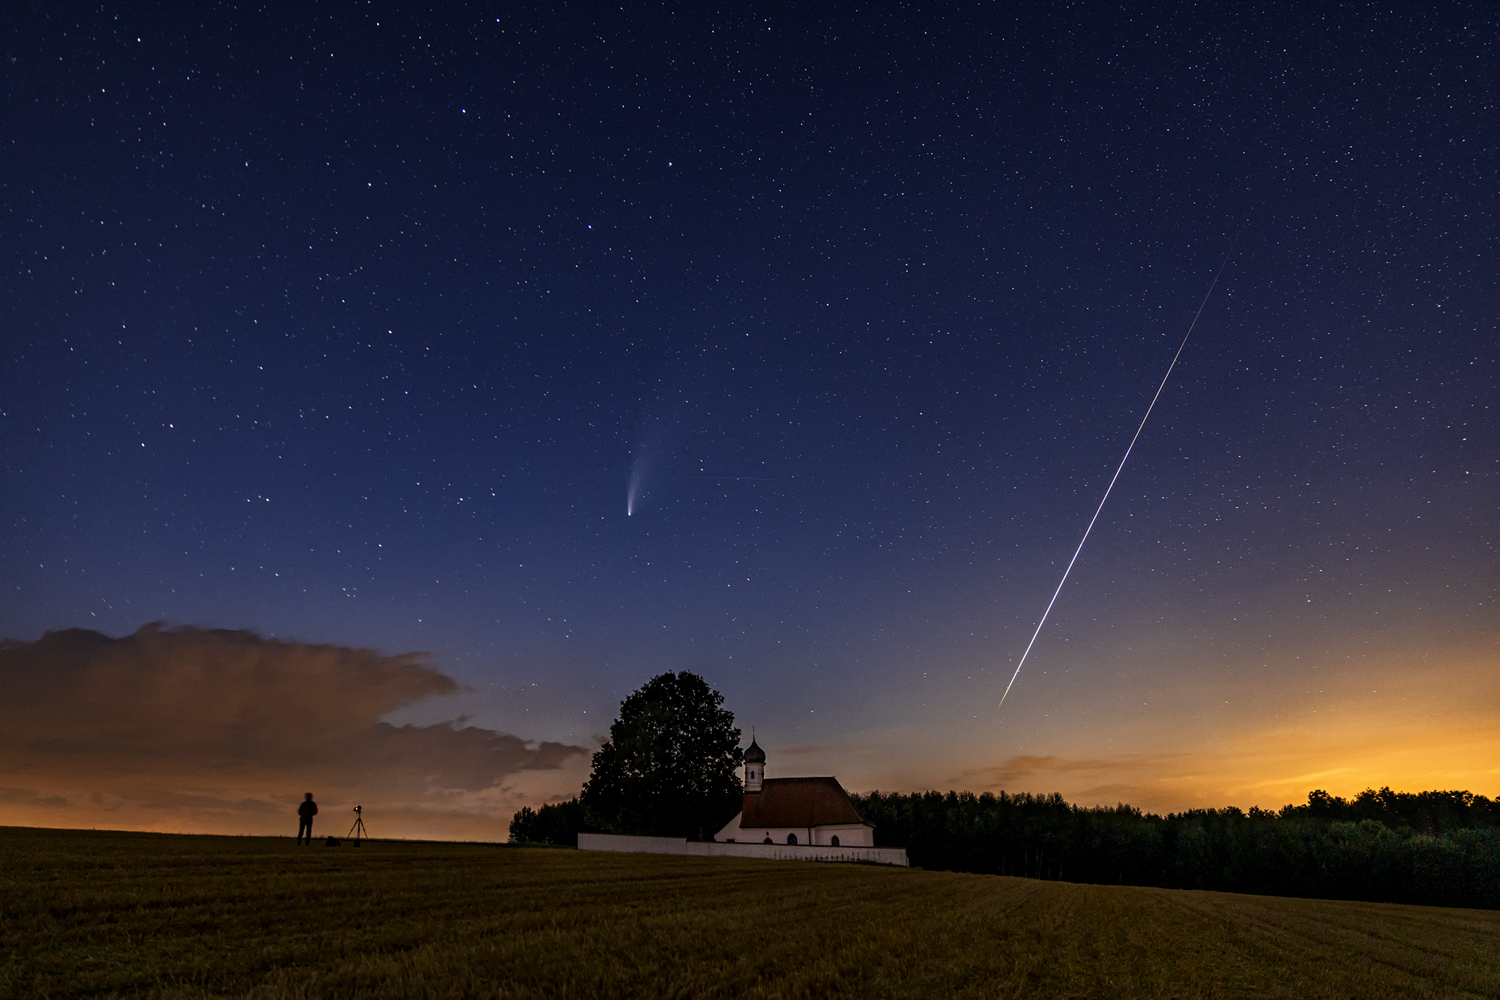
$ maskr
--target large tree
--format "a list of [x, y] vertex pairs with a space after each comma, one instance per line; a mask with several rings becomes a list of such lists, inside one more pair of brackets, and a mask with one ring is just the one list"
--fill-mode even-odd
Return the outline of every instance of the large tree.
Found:
[[722, 707], [723, 696], [694, 673], [684, 672], [657, 675], [623, 701], [608, 740], [593, 757], [593, 771], [580, 796], [590, 822], [612, 833], [672, 836], [706, 839], [733, 816], [740, 804], [742, 788], [737, 769], [742, 758], [739, 729], [734, 726], [733, 714]]

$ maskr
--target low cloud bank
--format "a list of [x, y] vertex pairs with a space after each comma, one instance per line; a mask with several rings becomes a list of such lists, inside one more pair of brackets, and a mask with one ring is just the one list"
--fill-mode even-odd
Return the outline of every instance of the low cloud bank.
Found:
[[1351, 712], [1336, 720], [1291, 720], [1283, 724], [1225, 734], [1209, 745], [1197, 744], [1180, 751], [1089, 756], [1042, 755], [1009, 757], [992, 766], [965, 769], [942, 786], [983, 791], [1061, 792], [1069, 801], [1085, 806], [1124, 803], [1162, 813], [1200, 807], [1255, 806], [1275, 810], [1287, 804], [1303, 804], [1313, 788], [1350, 798], [1366, 788], [1387, 785], [1402, 791], [1463, 790], [1494, 797], [1497, 787], [1500, 736], [1491, 717], [1450, 715], [1444, 718], [1398, 717], [1396, 709], [1369, 714]]
[[0, 753], [8, 773], [0, 797], [6, 822], [231, 832], [282, 832], [303, 791], [313, 790], [325, 812], [363, 801], [370, 813], [401, 817], [402, 830], [383, 829], [383, 835], [505, 835], [511, 785], [586, 760], [587, 748], [539, 741], [455, 722], [426, 726], [392, 725], [379, 720], [397, 707], [462, 689], [456, 681], [426, 664], [422, 654], [383, 655], [373, 650], [268, 639], [250, 632], [150, 625], [119, 639], [81, 628], [48, 633], [36, 642], [0, 641]]

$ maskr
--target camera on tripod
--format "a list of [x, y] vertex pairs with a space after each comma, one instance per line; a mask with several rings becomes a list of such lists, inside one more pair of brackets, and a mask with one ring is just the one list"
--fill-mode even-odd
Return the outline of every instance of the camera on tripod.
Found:
[[362, 819], [362, 805], [356, 805], [353, 809], [356, 815], [356, 819], [349, 833], [348, 838], [352, 840], [354, 846], [360, 846], [361, 839], [368, 839], [368, 835]]

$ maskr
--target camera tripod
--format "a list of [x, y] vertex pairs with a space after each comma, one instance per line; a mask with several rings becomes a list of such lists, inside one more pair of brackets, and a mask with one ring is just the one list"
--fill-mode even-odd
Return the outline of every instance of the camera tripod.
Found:
[[365, 826], [362, 819], [362, 806], [353, 807], [356, 814], [356, 818], [346, 839], [351, 839], [354, 846], [360, 846], [361, 838], [369, 839]]

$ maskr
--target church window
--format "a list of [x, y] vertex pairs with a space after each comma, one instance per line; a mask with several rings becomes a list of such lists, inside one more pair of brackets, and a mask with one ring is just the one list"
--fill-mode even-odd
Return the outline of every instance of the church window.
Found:
[[790, 833], [787, 837], [787, 845], [797, 845], [798, 842], [796, 834]]
[[837, 847], [840, 846], [840, 841], [838, 835], [833, 835], [831, 838], [831, 846]]

